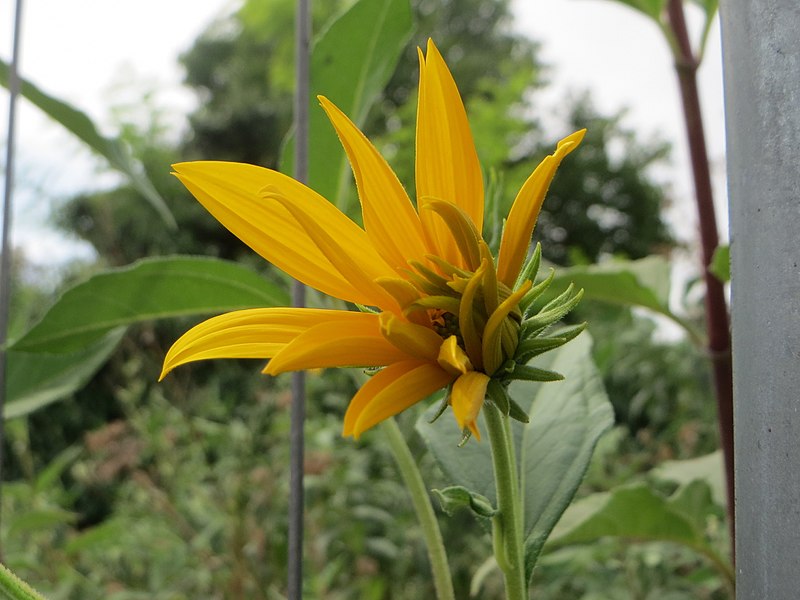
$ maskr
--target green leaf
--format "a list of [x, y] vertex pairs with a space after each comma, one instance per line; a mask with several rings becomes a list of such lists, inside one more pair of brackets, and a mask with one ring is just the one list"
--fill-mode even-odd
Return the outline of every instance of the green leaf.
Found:
[[684, 545], [707, 557], [723, 576], [733, 585], [734, 574], [729, 561], [718, 553], [706, 538], [705, 533], [708, 515], [718, 513], [718, 506], [713, 502], [708, 484], [696, 480], [681, 487], [668, 499], [643, 483], [620, 487], [605, 493], [596, 494], [580, 500], [568, 508], [552, 534], [547, 546], [555, 548], [567, 545], [593, 542], [602, 537], [617, 537], [630, 540], [670, 542]]
[[525, 520], [525, 550], [526, 572], [528, 578], [547, 538], [555, 525], [572, 500], [585, 474], [598, 440], [614, 423], [613, 410], [604, 390], [601, 377], [591, 357], [591, 337], [585, 333], [548, 356], [552, 361], [548, 368], [564, 374], [565, 379], [562, 383], [538, 384], [530, 382], [520, 382], [511, 386], [512, 396], [534, 398], [530, 409], [531, 421], [527, 427], [521, 429], [520, 471], [525, 494], [523, 502]]
[[[578, 288], [583, 288], [585, 299], [599, 300], [619, 304], [644, 307], [663, 314], [669, 314], [668, 302], [669, 298], [670, 266], [663, 258], [653, 256], [634, 261], [611, 261], [600, 264], [573, 267], [559, 270], [550, 289], [555, 290], [562, 289], [571, 282]], [[550, 292], [544, 296], [550, 300]]]
[[125, 533], [129, 531], [133, 525], [126, 519], [119, 517], [114, 517], [90, 528], [83, 530], [68, 541], [64, 546], [64, 550], [67, 554], [72, 555], [88, 549], [100, 547], [107, 545], [112, 547], [119, 544], [119, 541]]
[[583, 301], [598, 301], [632, 307], [646, 308], [671, 319], [686, 329], [688, 333], [696, 339], [700, 336], [691, 325], [671, 311], [669, 307], [670, 283], [670, 264], [662, 258], [657, 256], [652, 256], [633, 261], [613, 261], [600, 264], [560, 269], [548, 292], [544, 296], [544, 301], [550, 301], [555, 295], [551, 290], [562, 289], [571, 283], [584, 291]]
[[705, 21], [699, 44], [698, 45], [698, 53], [701, 60], [703, 56], [708, 38], [716, 15], [719, 8], [719, 0], [694, 0], [694, 3], [700, 7], [705, 12]]
[[650, 541], [671, 541], [694, 547], [705, 543], [701, 532], [696, 529], [692, 522], [671, 506], [667, 499], [643, 484], [617, 488], [609, 492], [590, 496], [577, 502], [565, 512], [564, 517], [555, 529], [549, 543], [555, 546], [590, 542], [605, 536], [611, 536]]
[[50, 491], [50, 487], [57, 483], [60, 483], [59, 479], [65, 470], [73, 464], [81, 454], [82, 450], [81, 446], [69, 446], [63, 450], [44, 467], [37, 475], [33, 487], [34, 493], [44, 493]]
[[445, 513], [452, 516], [458, 509], [464, 508], [470, 510], [476, 515], [483, 518], [491, 518], [497, 513], [497, 509], [484, 496], [472, 492], [462, 486], [451, 486], [440, 490], [436, 489], [432, 490], [438, 498]]
[[626, 5], [640, 12], [660, 24], [661, 15], [665, 8], [666, 4], [666, 0], [616, 0], [618, 3]]
[[[491, 505], [496, 505], [497, 501], [493, 477], [493, 469], [489, 445], [487, 441], [471, 440], [463, 446], [457, 447], [463, 436], [450, 411], [434, 422], [428, 422], [438, 407], [432, 406], [421, 414], [416, 424], [416, 428], [426, 443], [432, 454], [442, 469], [448, 483], [463, 487], [471, 493], [485, 497]], [[479, 417], [479, 429], [485, 433], [486, 428], [482, 413]]]
[[705, 529], [708, 515], [720, 512], [719, 508], [714, 501], [710, 487], [705, 481], [695, 480], [687, 484], [679, 487], [668, 500], [669, 506], [690, 521], [701, 537]]
[[210, 258], [166, 257], [139, 261], [128, 267], [110, 270], [96, 275], [66, 291], [37, 324], [11, 347], [15, 350], [33, 352], [67, 352], [79, 349], [97, 340], [111, 329], [141, 321], [177, 316], [214, 313], [246, 308], [288, 305], [288, 295], [275, 285], [254, 272], [235, 263]]
[[[555, 524], [572, 499], [584, 475], [597, 440], [613, 423], [613, 411], [603, 389], [601, 379], [591, 359], [591, 338], [586, 333], [568, 344], [538, 358], [535, 366], [561, 372], [566, 381], [554, 383], [516, 382], [509, 387], [510, 396], [528, 411], [530, 421], [527, 425], [512, 423], [520, 468], [523, 499], [527, 572], [528, 576], [544, 542]], [[471, 441], [459, 449], [460, 433], [454, 419], [445, 417], [434, 423], [427, 423], [432, 407], [417, 422], [416, 427], [450, 482], [486, 497], [491, 504], [496, 503], [490, 447], [487, 442]], [[482, 414], [479, 419], [479, 427], [485, 431]]]
[[[412, 18], [408, 0], [360, 0], [329, 25], [314, 42], [311, 60], [311, 101], [309, 125], [309, 136], [313, 141], [309, 149], [309, 186], [346, 211], [341, 200], [349, 182], [348, 168], [345, 154], [332, 126], [317, 102], [316, 95], [324, 95], [334, 102], [357, 126], [363, 124], [373, 103], [377, 100], [390, 78], [412, 32]], [[291, 175], [293, 168], [294, 138], [293, 133], [284, 145], [281, 162], [282, 171]]]
[[[130, 182], [149, 202], [169, 227], [178, 228], [175, 220], [164, 200], [147, 177], [142, 166], [131, 156], [126, 147], [119, 140], [102, 136], [92, 121], [86, 114], [70, 105], [47, 94], [26, 79], [21, 79], [20, 91], [25, 98], [88, 146], [91, 150], [107, 160], [110, 166], [128, 177]], [[0, 83], [7, 88], [9, 81], [9, 65], [0, 59]]]
[[709, 485], [714, 501], [720, 506], [725, 506], [727, 502], [725, 488], [723, 459], [721, 451], [716, 451], [710, 454], [692, 459], [665, 461], [649, 473], [659, 480], [672, 482], [683, 486], [698, 480], [703, 481]]
[[47, 508], [43, 509], [32, 509], [19, 514], [14, 515], [9, 524], [8, 536], [11, 537], [28, 534], [32, 532], [51, 529], [59, 525], [74, 523], [77, 519], [77, 515], [73, 513], [60, 508]]
[[724, 284], [730, 281], [730, 247], [727, 245], [721, 245], [715, 250], [708, 268], [711, 273]]
[[113, 330], [94, 343], [78, 351], [56, 354], [23, 352], [11, 349], [7, 354], [7, 400], [3, 413], [3, 419], [9, 419], [24, 416], [49, 404], [67, 397], [85, 385], [107, 360], [116, 348], [124, 332], [124, 328]]

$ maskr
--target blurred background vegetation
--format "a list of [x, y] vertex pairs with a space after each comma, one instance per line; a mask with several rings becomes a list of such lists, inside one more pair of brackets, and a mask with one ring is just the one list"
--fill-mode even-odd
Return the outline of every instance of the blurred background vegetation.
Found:
[[[50, 598], [283, 598], [285, 584], [288, 465], [288, 394], [285, 380], [260, 377], [252, 361], [203, 363], [180, 370], [156, 384], [166, 348], [197, 319], [175, 319], [130, 327], [109, 362], [68, 400], [6, 422], [2, 533], [4, 560]], [[536, 41], [521, 37], [512, 27], [508, 0], [412, 0], [416, 31], [389, 83], [367, 118], [365, 130], [408, 187], [412, 187], [417, 65], [416, 47], [434, 37], [458, 82], [490, 187], [493, 215], [504, 215], [523, 181], [559, 137], [583, 126], [589, 129], [582, 147], [560, 167], [534, 234], [549, 262], [565, 266], [670, 254], [677, 244], [662, 216], [668, 197], [652, 177], [653, 168], [670, 156], [666, 143], [639, 141], [618, 114], [599, 114], [588, 93], [564, 101], [562, 115], [537, 114], [537, 94], [547, 83], [547, 66], [540, 63]], [[116, 107], [124, 138], [180, 225], [173, 231], [161, 223], [136, 189], [127, 185], [71, 198], [53, 219], [64, 233], [88, 241], [96, 251], [97, 262], [73, 264], [64, 274], [65, 285], [103, 268], [126, 265], [145, 257], [183, 253], [237, 260], [279, 282], [281, 277], [224, 229], [169, 174], [169, 163], [202, 158], [248, 162], [276, 168], [292, 118], [294, 1], [250, 0], [208, 28], [182, 57], [186, 84], [200, 100], [181, 143], [169, 142], [158, 106], [148, 106], [150, 122], [125, 125], [126, 107]], [[412, 599], [433, 597], [424, 545], [391, 456], [376, 435], [356, 443], [340, 438], [341, 417], [355, 387], [347, 373], [326, 371], [308, 377], [306, 562], [307, 598]], [[648, 472], [663, 461], [704, 456], [717, 448], [715, 416], [707, 364], [698, 348], [637, 310], [585, 301], [573, 319], [590, 321], [595, 357], [616, 413], [616, 428], [601, 442], [581, 495], [648, 478]], [[538, 599], [727, 598], [719, 577], [704, 560], [682, 547], [661, 542], [632, 545], [614, 538], [546, 551], [533, 579]], [[491, 553], [489, 536], [468, 514], [441, 518], [459, 598], [467, 598], [476, 567]], [[36, 321], [51, 298], [24, 264], [18, 264], [13, 311], [17, 333]], [[399, 418], [430, 487], [442, 487], [442, 477], [413, 430], [413, 413]], [[316, 31], [349, 1], [313, 2]], [[716, 514], [702, 526], [717, 543], [724, 544], [723, 509], [717, 504]], [[489, 575], [478, 597], [501, 598], [501, 579]], [[684, 294], [684, 312], [695, 321], [702, 312], [693, 295]]]

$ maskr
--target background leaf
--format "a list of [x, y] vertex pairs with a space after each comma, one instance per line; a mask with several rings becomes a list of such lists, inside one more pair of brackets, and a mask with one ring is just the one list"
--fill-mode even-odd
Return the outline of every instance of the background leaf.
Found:
[[579, 501], [565, 513], [564, 518], [554, 530], [550, 542], [557, 546], [569, 544], [590, 542], [605, 536], [612, 536], [643, 540], [671, 541], [695, 546], [702, 543], [702, 537], [690, 520], [669, 505], [668, 500], [644, 484], [615, 488], [612, 492], [593, 495]]
[[210, 258], [166, 257], [139, 261], [128, 267], [106, 271], [96, 275], [66, 291], [37, 324], [12, 346], [14, 350], [32, 352], [67, 352], [79, 349], [95, 341], [114, 328], [145, 320], [196, 314], [205, 314], [254, 307], [276, 306], [289, 304], [286, 292], [253, 271], [235, 263]]
[[125, 331], [123, 327], [107, 333], [97, 341], [78, 351], [56, 354], [23, 352], [12, 349], [7, 354], [6, 402], [3, 413], [5, 420], [23, 416], [70, 395], [83, 387], [108, 359], [116, 348]]
[[551, 285], [540, 301], [545, 302], [551, 300], [571, 283], [584, 290], [584, 301], [591, 300], [631, 307], [643, 307], [667, 317], [680, 325], [697, 341], [700, 335], [691, 324], [670, 310], [669, 306], [670, 284], [670, 264], [660, 256], [650, 256], [639, 260], [629, 261], [614, 261], [598, 264], [559, 269]]
[[733, 586], [734, 574], [729, 561], [720, 554], [705, 536], [709, 515], [722, 516], [721, 506], [714, 501], [711, 490], [705, 481], [694, 480], [681, 486], [668, 499], [644, 483], [622, 486], [607, 492], [592, 495], [578, 501], [567, 509], [548, 541], [548, 548], [558, 548], [566, 545], [595, 542], [603, 537], [615, 537], [642, 542], [655, 541], [681, 544], [705, 556], [728, 581]]
[[664, 481], [669, 481], [681, 485], [685, 485], [698, 480], [707, 483], [712, 493], [715, 502], [720, 506], [725, 506], [726, 498], [723, 461], [721, 451], [718, 450], [707, 455], [689, 459], [664, 461], [650, 472], [655, 478]]
[[663, 258], [652, 256], [634, 261], [611, 261], [596, 265], [579, 266], [563, 269], [559, 269], [546, 297], [556, 294], [571, 282], [575, 283], [576, 287], [584, 289], [585, 298], [618, 304], [644, 307], [671, 317], [668, 305], [669, 298], [670, 266]]
[[[32, 83], [22, 78], [20, 90], [25, 98], [51, 118], [60, 124], [84, 143], [94, 152], [107, 160], [109, 165], [126, 176], [130, 182], [147, 200], [171, 228], [178, 228], [175, 220], [164, 200], [151, 183], [140, 164], [135, 160], [119, 140], [102, 136], [91, 119], [83, 112], [64, 102], [45, 93]], [[0, 59], [0, 84], [8, 88], [9, 74], [9, 65]]]
[[730, 281], [730, 247], [727, 245], [721, 245], [716, 248], [712, 257], [711, 262], [708, 268], [714, 276], [722, 282], [726, 283]]
[[[411, 34], [413, 25], [408, 0], [387, 0], [380, 2], [360, 0], [333, 22], [315, 41], [311, 59], [311, 99], [309, 133], [314, 142], [309, 149], [309, 186], [347, 212], [340, 202], [349, 181], [346, 157], [333, 128], [316, 100], [317, 95], [324, 95], [332, 101], [357, 125], [363, 125], [371, 106], [379, 97], [390, 78]], [[294, 136], [292, 133], [284, 146], [281, 162], [282, 171], [291, 175], [293, 167]]]
[[628, 6], [640, 12], [660, 24], [660, 17], [666, 6], [666, 0], [614, 0], [617, 2]]

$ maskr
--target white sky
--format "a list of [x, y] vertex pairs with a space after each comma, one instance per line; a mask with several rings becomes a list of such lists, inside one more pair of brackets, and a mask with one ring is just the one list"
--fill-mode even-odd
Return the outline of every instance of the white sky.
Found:
[[[109, 103], [125, 101], [124, 91], [147, 89], [157, 91], [154, 103], [174, 118], [177, 132], [192, 104], [192, 97], [178, 85], [182, 77], [176, 58], [213, 18], [236, 4], [235, 0], [27, 0], [24, 5], [21, 62], [23, 75], [50, 94], [66, 100], [90, 114], [104, 128], [110, 127]], [[608, 0], [514, 0], [517, 27], [542, 42], [542, 59], [553, 66], [551, 76], [554, 84], [540, 101], [543, 108], [554, 109], [567, 92], [589, 89], [598, 108], [607, 113], [628, 107], [626, 123], [647, 138], [657, 133], [674, 143], [673, 168], [666, 173], [676, 202], [670, 216], [682, 236], [692, 237], [695, 225], [679, 98], [667, 46], [655, 26], [635, 12]], [[24, 246], [28, 258], [45, 264], [56, 258], [74, 255], [78, 248], [43, 229], [50, 208], [72, 191], [88, 188], [97, 182], [95, 171], [99, 164], [76, 142], [23, 101], [19, 102], [17, 179], [19, 189], [14, 220], [15, 242]], [[710, 155], [714, 166], [719, 207], [724, 207], [724, 142], [719, 34], [715, 25], [701, 73], [701, 87]], [[0, 5], [0, 56], [10, 59], [14, 2]], [[5, 141], [6, 101], [0, 103], [0, 131]], [[725, 215], [719, 215], [722, 226], [726, 227]]]

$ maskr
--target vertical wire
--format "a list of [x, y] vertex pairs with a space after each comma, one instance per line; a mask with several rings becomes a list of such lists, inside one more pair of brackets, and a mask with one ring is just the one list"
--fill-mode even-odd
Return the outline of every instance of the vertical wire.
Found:
[[[16, 113], [16, 101], [20, 91], [20, 82], [18, 73], [22, 7], [22, 0], [16, 0], [12, 56], [9, 71], [9, 101], [6, 152], [5, 185], [3, 207], [3, 222], [0, 240], [0, 409], [0, 519], [2, 515], [2, 480], [4, 455], [3, 451], [4, 439], [4, 413], [6, 397], [6, 374], [7, 358], [6, 347], [10, 307], [11, 270], [12, 266], [10, 237], [13, 205], [12, 200], [14, 177], [14, 161]], [[0, 557], [2, 557], [2, 539], [0, 539]]]
[[[302, 595], [303, 532], [304, 498], [303, 481], [304, 465], [305, 376], [302, 371], [292, 373], [292, 393], [290, 439], [290, 483], [288, 537], [288, 600], [301, 600]], [[295, 51], [296, 68], [295, 113], [295, 131], [294, 178], [307, 184], [308, 174], [309, 88], [310, 19], [309, 0], [298, 0], [296, 12]], [[305, 303], [305, 287], [297, 280], [293, 286], [292, 293], [293, 307], [303, 307]]]

